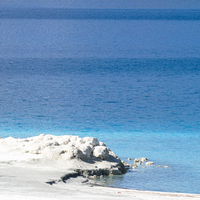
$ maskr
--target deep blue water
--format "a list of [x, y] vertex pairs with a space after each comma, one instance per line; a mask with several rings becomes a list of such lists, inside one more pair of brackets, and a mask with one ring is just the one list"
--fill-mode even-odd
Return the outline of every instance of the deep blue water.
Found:
[[[0, 137], [25, 137], [37, 135], [41, 133], [58, 135], [67, 134], [96, 137], [107, 144], [118, 156], [127, 161], [127, 157], [146, 157], [155, 162], [154, 166], [145, 167], [141, 166], [125, 175], [103, 181], [113, 186], [146, 190], [194, 193], [199, 193], [200, 181], [200, 164], [199, 160], [200, 152], [200, 46], [200, 10], [153, 10], [109, 9], [79, 9], [27, 8], [19, 9], [7, 7], [0, 7]], [[157, 165], [168, 165], [168, 168], [158, 168]]]

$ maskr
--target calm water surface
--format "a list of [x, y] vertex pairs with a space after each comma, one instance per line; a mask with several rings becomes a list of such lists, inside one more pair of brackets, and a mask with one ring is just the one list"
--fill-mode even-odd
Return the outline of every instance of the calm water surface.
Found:
[[[126, 161], [128, 157], [147, 157], [156, 165], [143, 168], [143, 165], [125, 175], [103, 180], [104, 184], [120, 187], [145, 190], [194, 193], [199, 193], [200, 181], [200, 164], [198, 160], [200, 149], [200, 49], [200, 10], [146, 10], [80, 9], [26, 8], [20, 9], [2, 7], [0, 11], [0, 137], [25, 137], [37, 135], [41, 133], [58, 135], [67, 134], [96, 137], [107, 144], [117, 155]], [[159, 168], [158, 165], [167, 165], [169, 168]]]

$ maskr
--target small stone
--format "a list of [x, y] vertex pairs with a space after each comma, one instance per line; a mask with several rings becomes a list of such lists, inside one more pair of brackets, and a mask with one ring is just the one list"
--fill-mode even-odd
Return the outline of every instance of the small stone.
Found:
[[114, 175], [111, 173], [108, 175], [112, 177]]
[[153, 165], [155, 163], [153, 162], [146, 162], [146, 165]]
[[135, 164], [132, 168], [133, 169], [135, 169], [139, 166], [136, 165]]
[[89, 176], [90, 179], [94, 179], [98, 177], [95, 175], [92, 176]]
[[135, 157], [134, 162], [139, 162], [140, 160], [140, 158], [136, 158]]
[[140, 161], [136, 163], [139, 165], [141, 165], [142, 162]]
[[148, 159], [143, 157], [141, 158], [141, 162], [145, 162], [149, 160]]
[[131, 158], [128, 158], [128, 160], [131, 160]]
[[135, 157], [134, 162], [144, 162], [148, 161], [148, 159], [143, 157], [141, 158], [136, 158]]

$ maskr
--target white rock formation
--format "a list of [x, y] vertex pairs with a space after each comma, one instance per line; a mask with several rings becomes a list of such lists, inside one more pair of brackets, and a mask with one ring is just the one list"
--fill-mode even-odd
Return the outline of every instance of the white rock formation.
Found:
[[[9, 137], [4, 139], [0, 139], [0, 148], [7, 149], [7, 153], [10, 152], [13, 154], [19, 151], [18, 155], [24, 158], [28, 157], [32, 159], [28, 159], [32, 165], [38, 164], [46, 166], [63, 168], [84, 169], [95, 169], [93, 175], [102, 173], [103, 175], [110, 173], [116, 174], [125, 173], [125, 169], [123, 164], [119, 158], [109, 149], [106, 146], [103, 142], [98, 142], [97, 138], [91, 137], [80, 138], [77, 136], [73, 136], [67, 135], [61, 136], [47, 135], [41, 134], [41, 135], [24, 139], [16, 139]], [[1, 157], [1, 151], [0, 154]], [[101, 170], [104, 169], [104, 171]]]

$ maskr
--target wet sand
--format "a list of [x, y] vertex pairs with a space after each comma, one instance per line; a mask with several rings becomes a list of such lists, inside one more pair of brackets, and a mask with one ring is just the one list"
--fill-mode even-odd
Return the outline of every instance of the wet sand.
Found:
[[[66, 172], [66, 171], [49, 170], [45, 169], [28, 168], [12, 166], [12, 164], [5, 164], [1, 163], [0, 168], [0, 199], [5, 200], [18, 199], [22, 200], [26, 199], [33, 200], [49, 199], [49, 200], [53, 199], [57, 200], [64, 199], [72, 200], [77, 199], [96, 199], [94, 200], [103, 199], [123, 199], [146, 200], [185, 200], [200, 199], [200, 195], [191, 194], [165, 193], [160, 192], [140, 191], [117, 188], [105, 187], [100, 186], [96, 186], [92, 184], [88, 180], [84, 178], [79, 176], [75, 178], [70, 178], [64, 181], [60, 179], [67, 174], [73, 173], [70, 171]], [[52, 184], [47, 183], [48, 182], [56, 181]]]

